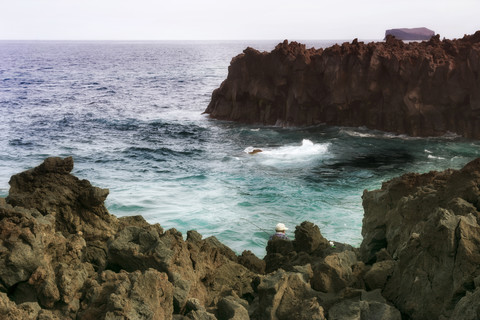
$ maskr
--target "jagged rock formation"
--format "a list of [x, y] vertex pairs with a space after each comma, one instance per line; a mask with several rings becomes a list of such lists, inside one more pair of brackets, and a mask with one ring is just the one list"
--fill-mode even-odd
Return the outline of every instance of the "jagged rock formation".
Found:
[[11, 177], [11, 192], [6, 199], [0, 198], [0, 318], [5, 319], [316, 319], [392, 319], [478, 319], [480, 307], [480, 215], [480, 158], [459, 171], [451, 170], [420, 175], [409, 174], [385, 183], [383, 189], [364, 193], [365, 214], [363, 231], [364, 241], [359, 249], [340, 243], [330, 244], [314, 223], [304, 222], [295, 228], [295, 241], [275, 240], [268, 242], [266, 257], [262, 260], [246, 250], [239, 256], [212, 236], [205, 239], [195, 231], [187, 232], [186, 239], [175, 229], [164, 231], [160, 224], [150, 225], [140, 216], [116, 218], [108, 213], [103, 204], [108, 191], [91, 186], [89, 182], [72, 176], [73, 159], [49, 158], [38, 167]]
[[480, 30], [473, 35], [456, 40], [440, 40], [438, 35], [426, 42], [406, 44], [388, 35], [385, 42], [367, 43], [355, 41], [324, 49], [306, 49], [305, 45], [294, 42], [289, 43], [285, 40], [269, 53], [247, 48], [243, 53], [232, 59], [227, 79], [212, 94], [212, 99], [205, 111], [211, 118], [269, 125], [294, 126], [307, 126], [321, 124], [344, 126], [363, 126], [373, 129], [414, 136], [438, 136], [450, 132], [476, 139], [480, 138]]
[[386, 30], [385, 35], [385, 39], [386, 39], [388, 35], [393, 36], [397, 39], [402, 40], [428, 40], [435, 35], [434, 31], [424, 27], [420, 27], [422, 28], [406, 28], [392, 29]]
[[382, 290], [384, 296], [403, 312], [413, 319], [480, 319], [480, 300], [474, 300], [480, 293], [480, 158], [468, 164], [461, 171], [449, 170], [424, 174], [408, 174], [384, 183], [381, 189], [363, 193], [364, 216], [362, 234], [364, 238], [360, 250], [365, 262], [374, 264], [364, 279], [370, 289], [378, 288]]
[[186, 241], [175, 228], [165, 232], [158, 224], [150, 225], [141, 217], [116, 218], [108, 213], [103, 203], [108, 191], [91, 186], [88, 181], [79, 179], [70, 174], [73, 167], [73, 158], [49, 158], [38, 167], [13, 176], [10, 181], [11, 189], [8, 197], [0, 200], [0, 318], [17, 319], [36, 319], [44, 316], [49, 319], [171, 319], [173, 314], [208, 313], [204, 306], [215, 306], [217, 302], [231, 295], [245, 299], [253, 296], [252, 281], [257, 275], [238, 263], [236, 254], [213, 237], [204, 239], [194, 231], [189, 232]]

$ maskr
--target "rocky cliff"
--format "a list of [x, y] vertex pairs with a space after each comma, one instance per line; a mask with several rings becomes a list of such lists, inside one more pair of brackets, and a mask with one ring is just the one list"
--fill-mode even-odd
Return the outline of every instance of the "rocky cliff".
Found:
[[269, 125], [292, 126], [308, 126], [322, 124], [345, 126], [363, 126], [373, 129], [414, 136], [438, 136], [450, 132], [476, 139], [480, 138], [480, 30], [473, 35], [456, 40], [440, 40], [438, 35], [426, 42], [406, 44], [389, 35], [385, 42], [366, 43], [355, 41], [324, 49], [308, 49], [302, 44], [284, 41], [269, 53], [247, 48], [243, 53], [232, 59], [227, 78], [213, 93], [211, 101], [205, 111], [212, 118]]
[[[480, 300], [476, 300], [480, 293], [480, 159], [476, 159], [459, 171], [453, 170], [423, 174], [411, 173], [384, 183], [379, 191], [364, 192], [363, 197], [364, 215], [362, 233], [364, 239], [360, 248], [361, 254], [365, 262], [374, 263], [371, 270], [383, 270], [387, 276], [380, 283], [374, 282], [369, 288], [381, 288], [383, 295], [404, 313], [415, 319], [480, 319]], [[465, 308], [471, 303], [475, 305], [476, 310], [470, 309], [467, 313]], [[379, 259], [379, 253], [389, 258]]]
[[279, 319], [472, 319], [480, 318], [480, 189], [480, 159], [473, 161], [460, 171], [450, 170], [425, 174], [408, 174], [385, 183], [380, 190], [365, 192], [363, 196], [365, 215], [363, 229], [364, 241], [359, 249], [340, 243], [332, 244], [322, 236], [318, 226], [306, 221], [295, 227], [295, 241], [276, 240], [267, 242], [267, 254], [262, 261], [247, 250], [238, 256], [214, 237], [204, 238], [195, 231], [188, 231], [185, 237], [175, 229], [165, 230], [158, 224], [150, 225], [140, 216], [117, 218], [107, 212], [103, 202], [109, 193], [69, 174], [73, 167], [73, 158], [48, 158], [40, 166], [11, 177], [9, 197], [0, 199], [0, 319]]

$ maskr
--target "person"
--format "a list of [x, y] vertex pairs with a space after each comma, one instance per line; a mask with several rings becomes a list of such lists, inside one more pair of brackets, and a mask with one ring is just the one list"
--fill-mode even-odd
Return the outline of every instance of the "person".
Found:
[[284, 233], [289, 229], [282, 223], [278, 223], [275, 228], [275, 234], [274, 234], [271, 236], [270, 236], [269, 240], [278, 239], [289, 240], [288, 236]]

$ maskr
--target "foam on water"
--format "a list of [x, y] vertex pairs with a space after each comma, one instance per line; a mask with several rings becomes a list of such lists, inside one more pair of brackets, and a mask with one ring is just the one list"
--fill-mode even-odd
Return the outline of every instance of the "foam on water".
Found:
[[[306, 163], [325, 158], [328, 154], [328, 148], [331, 143], [319, 143], [315, 144], [311, 140], [303, 139], [301, 145], [289, 145], [278, 147], [255, 147], [249, 146], [243, 151], [248, 154], [257, 156], [254, 159], [265, 165], [282, 167], [301, 166], [305, 166]], [[259, 153], [258, 150], [262, 150]]]

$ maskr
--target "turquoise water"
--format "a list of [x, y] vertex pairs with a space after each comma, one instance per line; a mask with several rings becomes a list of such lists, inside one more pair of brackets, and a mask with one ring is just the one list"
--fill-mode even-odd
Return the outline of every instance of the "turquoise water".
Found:
[[[244, 42], [0, 42], [0, 105], [2, 117], [0, 124], [0, 196], [8, 195], [8, 180], [11, 175], [37, 165], [47, 156], [73, 156], [75, 161], [74, 174], [110, 191], [106, 204], [111, 213], [120, 216], [141, 214], [151, 223], [159, 223], [165, 228], [174, 227], [186, 235], [186, 230], [195, 229], [205, 237], [213, 235], [238, 252], [249, 249], [260, 256], [264, 255], [266, 242], [276, 223], [283, 222], [289, 227], [288, 233], [292, 238], [295, 226], [306, 220], [316, 223], [326, 238], [358, 246], [361, 241], [361, 227], [363, 212], [361, 201], [363, 190], [380, 188], [381, 182], [403, 173], [459, 168], [479, 155], [479, 142], [448, 135], [440, 138], [410, 138], [365, 129], [318, 126], [309, 128], [289, 128], [250, 126], [210, 119], [202, 114], [208, 104], [212, 92], [226, 77], [230, 59], [248, 46], [270, 51], [278, 41]], [[308, 45], [327, 46], [333, 42], [311, 41]], [[247, 152], [259, 147], [263, 152], [252, 155]]]

